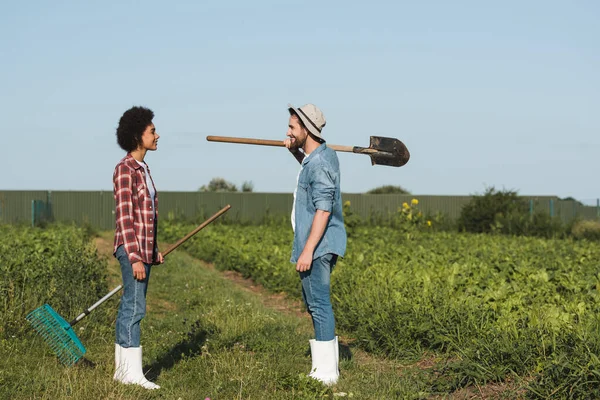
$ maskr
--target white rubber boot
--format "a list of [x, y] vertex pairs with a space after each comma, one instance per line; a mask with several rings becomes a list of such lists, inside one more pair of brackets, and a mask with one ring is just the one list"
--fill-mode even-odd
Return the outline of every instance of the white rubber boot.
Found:
[[114, 380], [118, 380], [119, 368], [119, 367], [121, 363], [121, 347], [119, 344], [115, 343], [115, 372], [113, 378]]
[[330, 341], [321, 341], [311, 340], [309, 341], [311, 349], [312, 367], [311, 372], [309, 376], [320, 381], [326, 385], [332, 385], [336, 383], [339, 377], [336, 346], [338, 340], [334, 339]]
[[335, 352], [336, 364], [336, 368], [338, 376], [339, 376], [339, 349], [338, 336], [335, 336]]
[[115, 375], [115, 379], [120, 382], [126, 384], [136, 384], [148, 389], [159, 389], [160, 386], [148, 381], [143, 374], [142, 365], [142, 346], [138, 347], [131, 347], [129, 348], [121, 347], [120, 352], [120, 362]]

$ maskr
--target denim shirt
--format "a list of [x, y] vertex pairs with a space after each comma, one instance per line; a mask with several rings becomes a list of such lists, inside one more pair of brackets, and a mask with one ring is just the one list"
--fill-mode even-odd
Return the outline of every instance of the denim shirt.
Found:
[[295, 205], [295, 223], [293, 249], [290, 262], [296, 263], [303, 250], [309, 237], [316, 210], [331, 212], [330, 217], [322, 237], [314, 250], [313, 260], [326, 254], [332, 253], [343, 257], [345, 253], [347, 240], [342, 211], [342, 202], [340, 186], [340, 175], [339, 164], [336, 152], [328, 147], [323, 143], [302, 161], [302, 169], [298, 178]]

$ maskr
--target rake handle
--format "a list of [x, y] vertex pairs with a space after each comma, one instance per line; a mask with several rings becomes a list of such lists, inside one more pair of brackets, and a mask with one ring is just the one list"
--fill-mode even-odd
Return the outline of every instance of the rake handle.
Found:
[[[166, 256], [198, 232], [230, 209], [231, 205], [227, 205], [197, 227], [194, 230], [178, 241], [162, 254]], [[85, 317], [93, 310], [103, 303], [119, 291], [124, 286], [119, 285], [83, 312], [70, 322], [71, 327], [75, 325]]]
[[71, 327], [73, 326], [80, 321], [86, 316], [93, 310], [97, 307], [103, 303], [119, 291], [122, 287], [122, 285], [119, 285], [106, 295], [91, 306], [70, 322]]
[[201, 224], [196, 228], [174, 244], [173, 246], [166, 250], [163, 254], [163, 256], [166, 256], [202, 229], [215, 220], [230, 209], [232, 207], [229, 205], [227, 205]]
[[[268, 146], [281, 147], [285, 147], [283, 141], [277, 140], [256, 139], [248, 138], [229, 137], [219, 136], [207, 136], [207, 141], [221, 142], [243, 144], [261, 145]], [[344, 152], [359, 153], [366, 153], [377, 152], [373, 149], [351, 146], [331, 145], [327, 144], [327, 148], [328, 147], [336, 151]]]

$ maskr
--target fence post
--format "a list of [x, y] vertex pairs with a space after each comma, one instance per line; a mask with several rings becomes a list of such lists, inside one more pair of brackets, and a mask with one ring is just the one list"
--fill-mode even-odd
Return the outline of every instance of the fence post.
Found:
[[529, 199], [529, 211], [530, 217], [533, 216], [533, 210], [534, 208], [533, 203], [533, 199]]
[[600, 198], [597, 198], [597, 205], [596, 203], [597, 211], [597, 217], [600, 217]]
[[47, 191], [46, 207], [45, 208], [46, 218], [48, 222], [52, 222], [54, 221], [53, 210], [52, 191]]
[[549, 202], [550, 202], [549, 205], [550, 206], [549, 209], [550, 217], [554, 217], [554, 203], [553, 199], [550, 199]]

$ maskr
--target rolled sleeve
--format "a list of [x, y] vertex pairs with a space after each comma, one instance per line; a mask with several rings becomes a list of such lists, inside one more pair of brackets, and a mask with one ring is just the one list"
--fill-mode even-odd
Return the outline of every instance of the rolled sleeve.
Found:
[[322, 165], [319, 166], [314, 173], [312, 184], [312, 199], [315, 209], [332, 213], [336, 189], [335, 182], [330, 172]]

